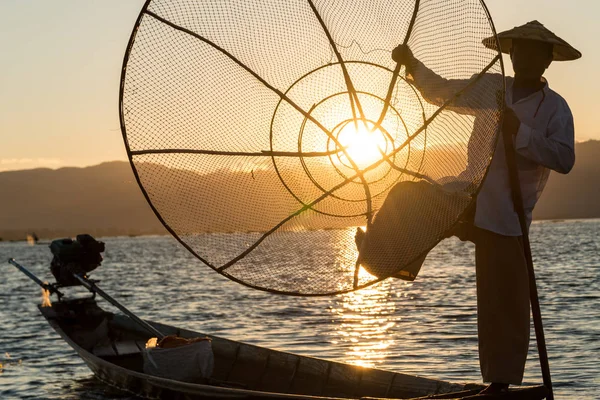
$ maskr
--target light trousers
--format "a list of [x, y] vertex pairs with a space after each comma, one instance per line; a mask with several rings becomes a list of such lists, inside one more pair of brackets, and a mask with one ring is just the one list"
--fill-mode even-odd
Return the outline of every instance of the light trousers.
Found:
[[480, 365], [484, 382], [494, 382], [521, 385], [528, 351], [530, 334], [530, 308], [527, 266], [523, 250], [522, 237], [505, 236], [475, 227], [477, 299], [478, 328]]

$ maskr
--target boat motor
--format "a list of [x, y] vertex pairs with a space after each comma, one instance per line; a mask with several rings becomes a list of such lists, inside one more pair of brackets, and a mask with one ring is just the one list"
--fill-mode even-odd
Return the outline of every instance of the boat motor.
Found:
[[79, 234], [75, 240], [68, 238], [55, 240], [51, 242], [50, 247], [53, 257], [50, 268], [59, 286], [72, 286], [79, 285], [82, 283], [73, 275], [75, 274], [84, 276], [98, 267], [101, 263], [103, 259], [101, 254], [105, 249], [105, 243], [95, 240], [91, 235], [85, 234]]
[[[57, 288], [61, 287], [81, 285], [93, 294], [92, 300], [98, 294], [129, 317], [135, 322], [159, 339], [163, 339], [166, 336], [152, 325], [141, 319], [105, 292], [96, 284], [100, 281], [88, 279], [87, 274], [96, 269], [101, 263], [103, 259], [101, 253], [105, 252], [105, 244], [95, 239], [90, 235], [86, 234], [76, 235], [75, 241], [69, 238], [54, 240], [49, 246], [53, 255], [50, 269], [56, 280], [56, 283], [50, 284], [44, 282], [25, 267], [19, 264], [13, 257], [7, 261], [17, 268], [45, 290], [58, 296], [59, 303], [65, 295]], [[50, 301], [47, 305], [42, 306], [50, 306]]]

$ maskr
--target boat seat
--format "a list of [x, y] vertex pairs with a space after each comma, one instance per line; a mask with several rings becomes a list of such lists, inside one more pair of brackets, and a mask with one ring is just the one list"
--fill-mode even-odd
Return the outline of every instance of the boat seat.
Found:
[[100, 357], [112, 357], [117, 356], [117, 353], [113, 346], [109, 344], [105, 344], [103, 345], [97, 345], [92, 348], [92, 353], [97, 356]]
[[138, 354], [141, 352], [140, 348], [136, 342], [137, 341], [129, 340], [127, 341], [116, 341], [109, 344], [96, 345], [92, 350], [93, 354], [99, 357], [111, 357]]
[[138, 354], [140, 353], [140, 349], [137, 345], [135, 341], [131, 340], [127, 340], [129, 341], [117, 341], [112, 344], [116, 347], [116, 348], [118, 355], [125, 355]]

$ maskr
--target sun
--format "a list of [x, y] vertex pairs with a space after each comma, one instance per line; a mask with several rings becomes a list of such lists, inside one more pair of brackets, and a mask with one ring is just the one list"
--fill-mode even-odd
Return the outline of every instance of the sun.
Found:
[[[372, 130], [375, 124], [358, 120], [357, 124], [350, 122], [343, 126], [339, 132], [337, 139], [346, 150], [347, 155], [357, 164], [358, 168], [362, 170], [383, 158], [381, 152], [386, 152], [388, 144], [384, 135], [380, 129]], [[352, 168], [352, 164], [344, 154], [340, 154], [340, 159], [341, 163], [348, 167]]]

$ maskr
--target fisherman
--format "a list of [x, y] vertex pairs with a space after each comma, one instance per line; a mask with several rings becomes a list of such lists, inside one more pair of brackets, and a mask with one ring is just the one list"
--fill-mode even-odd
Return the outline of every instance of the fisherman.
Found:
[[[507, 391], [510, 384], [521, 385], [529, 345], [530, 323], [528, 276], [519, 221], [513, 203], [503, 140], [512, 140], [516, 149], [518, 170], [527, 222], [531, 223], [533, 209], [546, 183], [550, 170], [565, 174], [571, 170], [575, 161], [573, 116], [565, 100], [550, 88], [547, 81], [542, 75], [552, 62], [578, 59], [582, 54], [535, 20], [524, 25], [498, 34], [501, 51], [510, 54], [515, 76], [505, 78], [506, 90], [504, 120], [500, 138], [486, 178], [478, 195], [474, 212], [467, 229], [455, 233], [462, 239], [472, 240], [476, 246], [476, 267], [479, 355], [483, 381], [491, 384], [481, 393], [495, 393]], [[407, 45], [400, 45], [393, 51], [392, 58], [406, 66], [407, 79], [417, 87], [427, 101], [435, 104], [442, 103], [452, 97], [458, 87], [464, 87], [467, 81], [446, 80], [435, 74], [416, 58]], [[489, 38], [482, 41], [487, 48], [496, 49], [496, 38]], [[502, 79], [499, 74], [486, 74], [481, 79]], [[462, 96], [462, 112], [468, 101], [468, 92]], [[469, 113], [478, 117], [477, 109], [472, 109]], [[477, 121], [473, 135], [477, 134]]]

